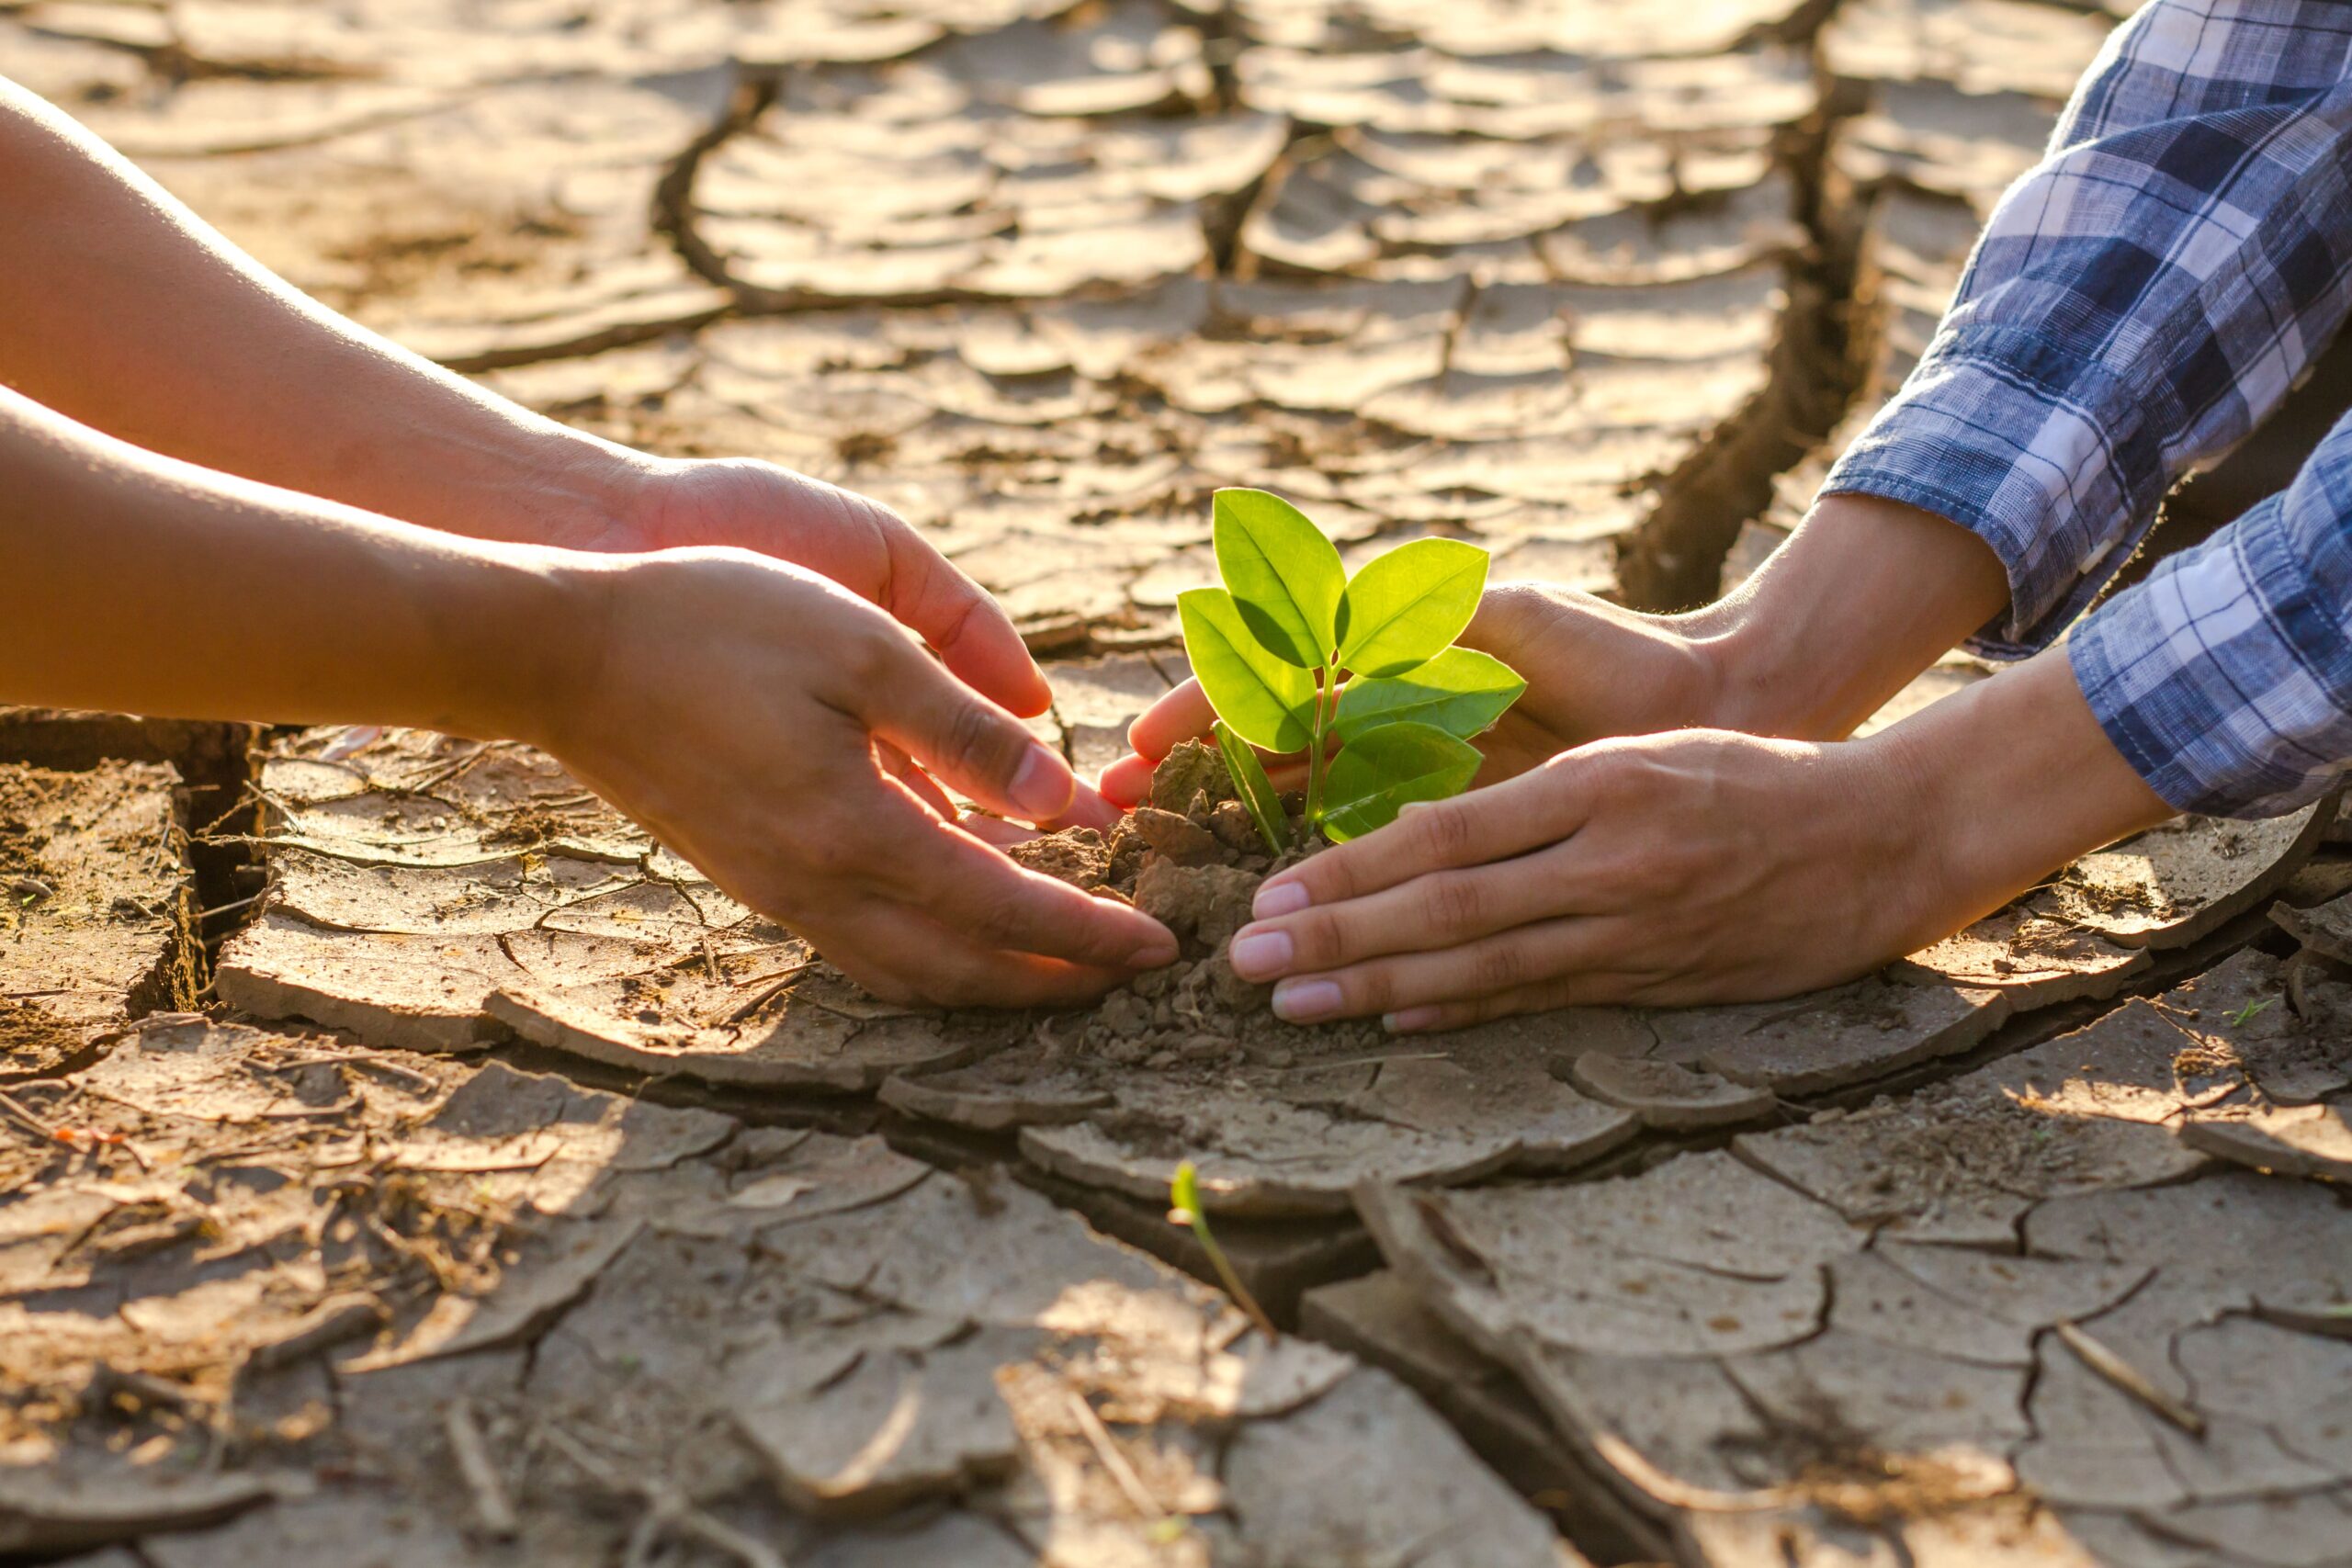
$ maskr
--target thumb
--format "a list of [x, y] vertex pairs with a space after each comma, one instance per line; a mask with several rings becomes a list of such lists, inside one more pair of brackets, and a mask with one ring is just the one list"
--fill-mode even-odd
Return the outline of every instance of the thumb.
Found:
[[883, 662], [878, 677], [850, 694], [853, 709], [872, 733], [906, 752], [937, 778], [988, 808], [1031, 822], [1049, 821], [1068, 812], [1078, 795], [1079, 781], [1064, 757], [1037, 739], [1013, 715], [956, 677], [903, 637], [892, 637], [893, 652]]

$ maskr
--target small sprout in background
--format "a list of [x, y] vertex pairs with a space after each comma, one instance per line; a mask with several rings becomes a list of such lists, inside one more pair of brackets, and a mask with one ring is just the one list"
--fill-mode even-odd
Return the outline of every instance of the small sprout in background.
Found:
[[1179, 1164], [1170, 1182], [1170, 1208], [1168, 1214], [1169, 1223], [1192, 1229], [1224, 1285], [1270, 1345], [1279, 1341], [1279, 1332], [1238, 1277], [1215, 1238], [1199, 1197], [1196, 1169], [1191, 1161]]
[[2232, 1028], [2243, 1027], [2271, 1006], [2277, 998], [2265, 998], [2245, 1005], [2230, 1016], [2228, 1022]]
[[1406, 805], [1448, 797], [1469, 786], [1483, 759], [1467, 739], [1493, 725], [1525, 689], [1520, 675], [1488, 655], [1452, 646], [1476, 612], [1490, 564], [1485, 549], [1458, 540], [1419, 539], [1374, 559], [1350, 579], [1329, 540], [1290, 502], [1261, 490], [1227, 489], [1214, 497], [1214, 541], [1223, 588], [1189, 590], [1178, 599], [1184, 639], [1195, 675], [1218, 717], [1217, 740], [1234, 781], [1272, 853], [1287, 849], [1285, 819], [1262, 766], [1250, 749], [1307, 755], [1306, 825], [1333, 841], [1346, 841], [1393, 821]]

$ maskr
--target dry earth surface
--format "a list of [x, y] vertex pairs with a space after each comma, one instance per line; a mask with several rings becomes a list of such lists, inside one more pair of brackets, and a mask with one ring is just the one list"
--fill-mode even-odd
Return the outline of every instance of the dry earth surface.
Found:
[[[2333, 804], [2271, 825], [2186, 820], [2080, 862], [2007, 911], [1852, 987], [1764, 1007], [1563, 1011], [1428, 1040], [1273, 1024], [1216, 961], [1252, 862], [1188, 784], [1079, 871], [1182, 908], [1191, 970], [1077, 1016], [934, 1015], [876, 1003], [528, 750], [412, 733], [281, 732], [0, 710], [0, 1560], [153, 1568], [254, 1562], [1001, 1565], [2121, 1564], [2324, 1568], [2352, 1549], [2352, 865]], [[1010, 605], [1057, 682], [1046, 734], [1090, 769], [1182, 671], [1173, 595], [1208, 576], [1208, 491], [1239, 482], [1296, 496], [1351, 555], [1429, 532], [1488, 545], [1500, 570], [1678, 606], [1749, 570], [1923, 346], [1992, 200], [2031, 160], [2115, 14], [2052, 0], [0, 0], [0, 71], [60, 101], [306, 289], [537, 408], [662, 452], [761, 455], [884, 496]], [[1239, 1275], [1284, 1332], [1256, 1331], [1161, 1212], [1171, 1166], [1189, 1156]], [[1954, 659], [1890, 705], [1886, 723], [1978, 674]]]

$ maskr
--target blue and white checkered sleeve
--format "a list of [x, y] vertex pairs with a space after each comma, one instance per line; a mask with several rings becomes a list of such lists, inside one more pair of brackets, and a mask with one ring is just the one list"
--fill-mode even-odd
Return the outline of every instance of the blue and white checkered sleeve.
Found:
[[2008, 570], [2011, 612], [1975, 639], [1980, 651], [2011, 658], [2047, 645], [2077, 618], [2136, 548], [2167, 490], [2183, 474], [2224, 454], [2278, 404], [2352, 309], [2352, 6], [2301, 0], [2156, 0], [2114, 33], [2060, 122], [2050, 154], [1999, 201], [1930, 348], [1896, 396], [1831, 470], [1824, 492], [1875, 493], [1939, 513], [1984, 536]]
[[2176, 807], [2215, 815], [2259, 817], [2279, 814], [2316, 799], [2352, 761], [2352, 414], [2326, 437], [2288, 490], [2267, 499], [2199, 547], [2160, 562], [2149, 579], [2097, 609], [2069, 638], [2066, 649], [2079, 684], [2110, 740], [2156, 792]]

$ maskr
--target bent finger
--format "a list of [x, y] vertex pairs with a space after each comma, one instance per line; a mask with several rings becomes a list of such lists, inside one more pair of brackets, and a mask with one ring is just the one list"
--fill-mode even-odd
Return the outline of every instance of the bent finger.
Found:
[[1079, 780], [1061, 754], [1039, 741], [1015, 716], [936, 663], [898, 633], [871, 628], [855, 657], [846, 660], [836, 697], [880, 739], [900, 750], [945, 784], [991, 810], [1035, 823], [1057, 819], [1078, 801]]
[[809, 935], [812, 945], [862, 987], [887, 1000], [919, 1002], [939, 1007], [986, 1006], [1018, 1007], [1078, 1005], [1095, 999], [1125, 978], [1122, 971], [985, 948], [921, 910], [888, 903], [876, 903], [846, 911]]
[[920, 908], [983, 948], [1021, 952], [1086, 965], [1130, 971], [1163, 966], [1178, 955], [1177, 939], [1159, 921], [1119, 901], [1094, 897], [1076, 887], [1024, 868], [956, 826], [926, 820], [897, 840], [900, 847], [890, 862], [869, 872], [869, 885], [886, 888], [896, 900]]
[[1156, 761], [1136, 754], [1121, 758], [1105, 767], [1098, 781], [1099, 791], [1105, 799], [1120, 809], [1132, 809], [1148, 798]]
[[867, 524], [877, 531], [888, 557], [888, 572], [876, 602], [935, 649], [951, 671], [1016, 715], [1033, 717], [1050, 707], [1051, 689], [1009, 615], [995, 600], [893, 511], [868, 498], [843, 491], [842, 494], [867, 511]]
[[1216, 716], [1197, 680], [1188, 679], [1157, 700], [1129, 726], [1128, 738], [1137, 755], [1154, 763], [1161, 760], [1181, 741], [1208, 737]]
[[943, 820], [955, 821], [960, 814], [954, 802], [930, 775], [896, 746], [878, 740], [876, 744], [876, 754], [884, 768], [928, 807], [937, 813]]

